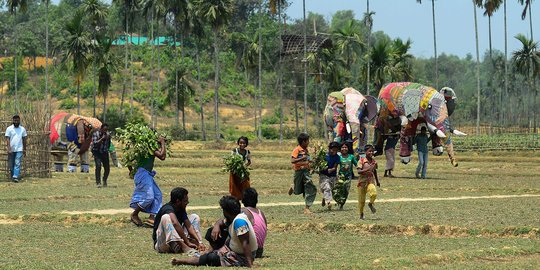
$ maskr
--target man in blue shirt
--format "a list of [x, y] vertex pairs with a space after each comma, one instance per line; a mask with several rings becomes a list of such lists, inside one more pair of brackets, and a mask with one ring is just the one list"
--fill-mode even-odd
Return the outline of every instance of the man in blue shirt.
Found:
[[23, 156], [26, 156], [27, 136], [27, 132], [25, 128], [20, 125], [20, 116], [15, 114], [12, 118], [12, 123], [6, 130], [5, 134], [7, 146], [7, 150], [9, 158], [9, 166], [11, 174], [12, 179], [14, 182], [18, 182], [20, 178], [20, 170]]

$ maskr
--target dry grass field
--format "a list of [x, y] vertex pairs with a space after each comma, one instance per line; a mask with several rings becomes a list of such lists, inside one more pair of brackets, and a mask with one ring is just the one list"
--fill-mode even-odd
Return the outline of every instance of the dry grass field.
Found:
[[[288, 196], [286, 192], [292, 181], [289, 158], [294, 142], [280, 144], [274, 141], [250, 145], [253, 157], [252, 184], [260, 193], [259, 202], [268, 219], [269, 231], [265, 252], [266, 257], [255, 262], [258, 268], [273, 269], [540, 269], [540, 152], [458, 152], [459, 168], [452, 167], [445, 156], [439, 157], [430, 156], [427, 180], [414, 179], [416, 156], [410, 165], [396, 164], [395, 178], [382, 178], [382, 186], [378, 191], [377, 214], [366, 213], [367, 220], [359, 220], [357, 211], [355, 181], [345, 210], [328, 211], [321, 207], [319, 193], [311, 215], [302, 214], [302, 197]], [[128, 206], [134, 183], [128, 178], [127, 169], [112, 168], [108, 188], [96, 188], [93, 174], [54, 173], [51, 179], [25, 179], [20, 183], [0, 182], [0, 269], [173, 269], [169, 262], [173, 255], [156, 253], [152, 248], [151, 230], [134, 226], [130, 223]], [[187, 211], [199, 213], [206, 228], [221, 215], [217, 203], [220, 197], [228, 193], [228, 175], [221, 172], [222, 159], [234, 145], [232, 143], [173, 143], [173, 155], [163, 162], [156, 161], [157, 181], [167, 202], [170, 189], [179, 186], [189, 189], [190, 203]], [[377, 157], [380, 167], [384, 167], [384, 157]]]

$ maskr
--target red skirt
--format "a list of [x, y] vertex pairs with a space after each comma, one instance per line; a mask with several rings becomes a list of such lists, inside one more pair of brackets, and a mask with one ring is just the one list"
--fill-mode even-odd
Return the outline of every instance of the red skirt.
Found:
[[240, 177], [232, 173], [230, 173], [229, 180], [229, 191], [231, 195], [239, 200], [243, 199], [243, 191], [250, 187], [250, 183], [249, 178], [245, 179], [246, 180], [241, 181]]

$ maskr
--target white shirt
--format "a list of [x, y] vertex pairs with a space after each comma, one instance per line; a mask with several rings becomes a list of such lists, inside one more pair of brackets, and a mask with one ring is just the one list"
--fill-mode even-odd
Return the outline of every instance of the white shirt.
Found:
[[230, 249], [238, 254], [244, 254], [243, 250], [242, 245], [238, 236], [243, 235], [247, 233], [249, 236], [249, 243], [251, 252], [257, 251], [258, 247], [255, 232], [248, 218], [243, 212], [237, 215], [232, 223], [229, 227], [230, 241]]
[[5, 133], [5, 137], [9, 138], [10, 142], [10, 147], [12, 152], [21, 152], [24, 150], [23, 145], [23, 138], [28, 136], [27, 135], [27, 131], [23, 126], [19, 125], [19, 127], [15, 128], [13, 124], [7, 128]]

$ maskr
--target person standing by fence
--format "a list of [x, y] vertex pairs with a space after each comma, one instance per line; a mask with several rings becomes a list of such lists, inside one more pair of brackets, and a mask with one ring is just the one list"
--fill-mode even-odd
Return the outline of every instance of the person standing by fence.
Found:
[[12, 123], [6, 130], [5, 135], [6, 139], [9, 162], [10, 175], [14, 183], [15, 182], [19, 182], [20, 178], [20, 172], [22, 160], [23, 156], [26, 156], [27, 140], [27, 132], [25, 128], [20, 125], [20, 116], [15, 114], [12, 118]]

